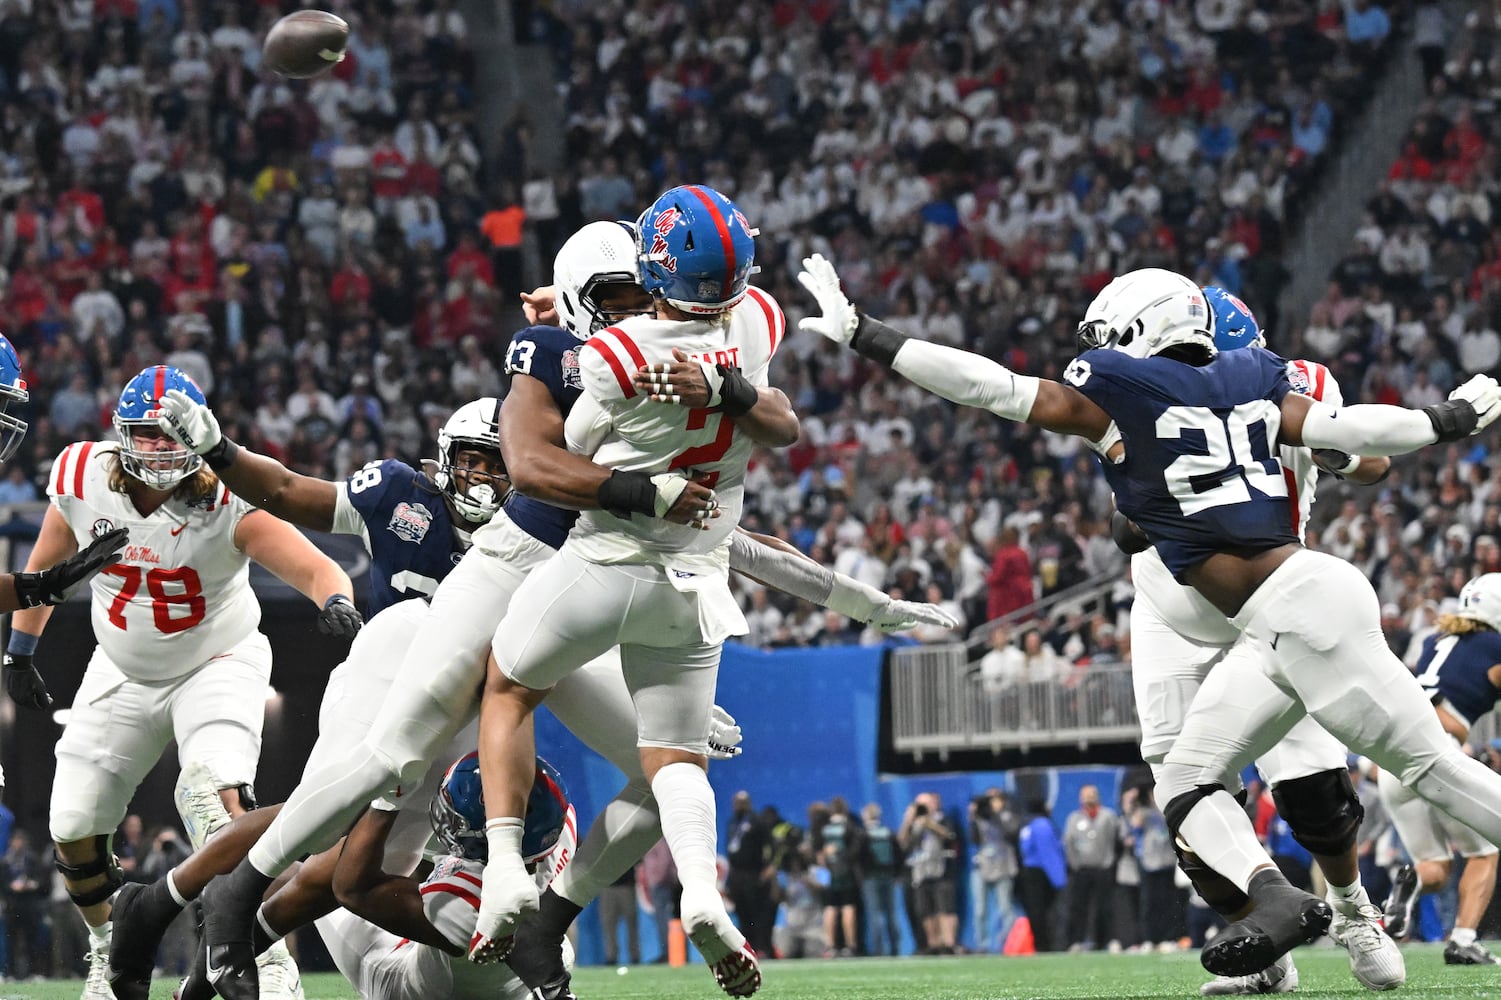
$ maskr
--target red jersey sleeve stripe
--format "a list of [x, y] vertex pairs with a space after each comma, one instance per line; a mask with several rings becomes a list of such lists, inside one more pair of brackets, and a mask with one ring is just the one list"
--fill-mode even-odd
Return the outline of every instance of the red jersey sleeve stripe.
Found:
[[592, 348], [600, 354], [610, 367], [625, 398], [633, 398], [636, 394], [633, 383], [624, 366], [611, 348], [596, 336], [585, 343], [585, 349]]
[[463, 871], [456, 871], [451, 873], [452, 877], [458, 878], [470, 883], [477, 887], [482, 887], [482, 882], [480, 878]]
[[448, 882], [439, 882], [423, 886], [420, 890], [421, 895], [440, 893], [448, 894], [467, 902], [477, 910], [480, 905], [479, 897], [464, 887]]
[[82, 444], [74, 464], [73, 495], [79, 499], [83, 499], [84, 478], [88, 460], [93, 446], [93, 441]]
[[54, 493], [58, 495], [65, 495], [65, 479], [67, 467], [77, 445], [69, 445], [61, 454], [56, 461], [56, 479], [54, 485]]
[[1316, 375], [1316, 383], [1314, 391], [1314, 398], [1321, 401], [1324, 399], [1325, 382], [1328, 371], [1324, 365], [1315, 363], [1314, 368]]
[[768, 329], [770, 352], [775, 353], [782, 335], [785, 319], [780, 308], [764, 292], [752, 286], [747, 289], [748, 294], [759, 304], [765, 317]]
[[633, 364], [638, 368], [645, 366], [646, 362], [643, 354], [626, 333], [618, 327], [607, 327], [602, 333], [612, 334], [619, 344], [623, 347]]

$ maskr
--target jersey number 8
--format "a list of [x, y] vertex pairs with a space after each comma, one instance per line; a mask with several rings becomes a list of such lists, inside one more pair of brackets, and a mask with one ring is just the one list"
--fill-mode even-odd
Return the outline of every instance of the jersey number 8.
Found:
[[353, 494], [360, 493], [379, 484], [382, 480], [381, 463], [377, 461], [367, 464], [348, 478], [348, 490]]

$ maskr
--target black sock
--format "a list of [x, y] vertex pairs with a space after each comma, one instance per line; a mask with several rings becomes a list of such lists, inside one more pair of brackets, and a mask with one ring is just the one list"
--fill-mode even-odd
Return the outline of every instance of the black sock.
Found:
[[281, 938], [273, 938], [267, 931], [257, 915], [252, 927], [252, 948], [257, 956], [263, 953]]
[[556, 893], [553, 889], [549, 888], [541, 895], [538, 914], [535, 919], [538, 930], [549, 939], [554, 938], [560, 941], [565, 936], [568, 929], [584, 908]]

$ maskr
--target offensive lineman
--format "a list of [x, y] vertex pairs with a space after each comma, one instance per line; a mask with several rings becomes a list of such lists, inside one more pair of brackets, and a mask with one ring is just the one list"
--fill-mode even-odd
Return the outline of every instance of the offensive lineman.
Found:
[[[1448, 882], [1454, 849], [1466, 859], [1458, 890], [1458, 913], [1443, 955], [1446, 964], [1501, 965], [1501, 960], [1477, 942], [1477, 930], [1494, 892], [1498, 862], [1497, 847], [1463, 824], [1446, 817], [1382, 768], [1377, 778], [1380, 795], [1414, 864], [1400, 869], [1386, 907], [1386, 931], [1399, 940], [1411, 931], [1413, 909], [1420, 894], [1437, 891]], [[1418, 680], [1430, 698], [1441, 727], [1460, 744], [1467, 740], [1472, 723], [1493, 710], [1501, 694], [1501, 574], [1489, 573], [1470, 580], [1461, 590], [1457, 611], [1439, 618], [1435, 634], [1425, 639], [1417, 666]]]
[[[98, 642], [59, 742], [49, 821], [59, 870], [92, 935], [84, 1000], [109, 1000], [107, 977], [110, 899], [125, 880], [109, 844], [137, 787], [170, 740], [176, 739], [182, 761], [207, 767], [230, 813], [251, 809], [271, 661], [270, 645], [257, 628], [261, 610], [247, 578], [250, 560], [267, 568], [320, 606], [319, 630], [350, 639], [363, 622], [350, 600], [352, 585], [346, 573], [291, 526], [234, 498], [199, 458], [159, 431], [153, 411], [169, 389], [203, 402], [202, 392], [178, 369], [156, 365], [131, 378], [122, 392], [113, 421], [120, 442], [78, 442], [59, 456], [48, 492], [51, 501], [27, 569], [44, 569], [75, 553], [83, 541], [128, 527], [133, 542], [92, 581], [92, 620]], [[43, 607], [16, 612], [9, 644], [11, 657], [32, 656], [52, 610]]]
[[1012, 419], [1099, 441], [1115, 420], [1126, 444], [1121, 461], [1104, 465], [1119, 508], [1147, 534], [1176, 578], [1192, 585], [1243, 632], [1236, 645], [1208, 677], [1164, 763], [1160, 792], [1170, 829], [1199, 857], [1253, 900], [1256, 909], [1206, 946], [1202, 962], [1217, 975], [1246, 975], [1262, 970], [1296, 944], [1322, 934], [1332, 916], [1328, 903], [1295, 889], [1277, 872], [1226, 786], [1306, 714], [1457, 818], [1501, 841], [1501, 778], [1461, 753], [1417, 700], [1418, 684], [1381, 640], [1377, 602], [1368, 580], [1346, 562], [1302, 548], [1292, 530], [1285, 480], [1270, 445], [1280, 443], [1375, 455], [1400, 453], [1468, 436], [1501, 416], [1501, 386], [1480, 375], [1424, 411], [1386, 406], [1331, 407], [1291, 391], [1284, 361], [1258, 348], [1217, 354], [1203, 292], [1186, 278], [1159, 270], [1150, 284], [1117, 277], [1092, 303], [1079, 334], [1088, 349], [1067, 367], [1064, 384], [1015, 374], [976, 355], [916, 341], [856, 311], [842, 294], [834, 267], [817, 255], [805, 261], [800, 280], [817, 299], [824, 315], [803, 320], [804, 327], [855, 349], [944, 397]]
[[[1401, 953], [1381, 930], [1380, 912], [1371, 904], [1360, 881], [1355, 842], [1363, 811], [1348, 777], [1345, 748], [1308, 716], [1257, 763], [1296, 839], [1314, 854], [1329, 883], [1329, 901], [1336, 913], [1329, 934], [1348, 949], [1355, 978], [1374, 990], [1391, 989], [1406, 981]], [[1234, 626], [1197, 592], [1176, 582], [1154, 548], [1139, 549], [1145, 538], [1133, 532], [1140, 542], [1124, 539], [1133, 552], [1132, 577], [1136, 590], [1130, 624], [1133, 647], [1132, 678], [1143, 732], [1142, 755], [1156, 778], [1205, 675], [1239, 638]], [[1315, 496], [1319, 467], [1365, 484], [1384, 478], [1391, 464], [1387, 458], [1354, 458], [1342, 453], [1314, 455], [1309, 449], [1283, 446], [1278, 451], [1290, 495], [1295, 531], [1301, 540]], [[1244, 304], [1221, 288], [1203, 289], [1214, 318], [1214, 343], [1220, 352], [1265, 345], [1259, 326]], [[1203, 994], [1287, 992], [1297, 987], [1298, 977], [1290, 952], [1269, 968], [1247, 977], [1222, 977], [1200, 987]], [[1182, 863], [1205, 900], [1230, 922], [1240, 918], [1250, 903], [1243, 894], [1188, 854]], [[1288, 363], [1288, 375], [1294, 390], [1336, 407], [1343, 403], [1338, 384], [1326, 367], [1306, 360]]]

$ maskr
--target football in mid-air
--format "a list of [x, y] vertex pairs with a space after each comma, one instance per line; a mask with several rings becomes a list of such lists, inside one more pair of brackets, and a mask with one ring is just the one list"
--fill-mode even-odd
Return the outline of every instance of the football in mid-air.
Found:
[[281, 18], [270, 28], [263, 46], [263, 58], [265, 65], [280, 75], [295, 79], [311, 78], [327, 71], [343, 59], [349, 35], [349, 24], [335, 14], [316, 10], [300, 10]]

